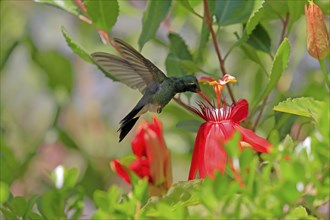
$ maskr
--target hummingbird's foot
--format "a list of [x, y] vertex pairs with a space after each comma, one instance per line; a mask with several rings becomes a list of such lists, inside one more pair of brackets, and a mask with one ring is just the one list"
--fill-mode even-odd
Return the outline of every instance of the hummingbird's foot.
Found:
[[157, 112], [158, 114], [162, 112], [162, 108], [160, 106], [158, 109], [157, 107]]

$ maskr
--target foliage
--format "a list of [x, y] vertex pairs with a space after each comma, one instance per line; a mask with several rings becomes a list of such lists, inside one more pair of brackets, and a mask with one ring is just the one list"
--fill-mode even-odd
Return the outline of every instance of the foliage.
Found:
[[[329, 92], [323, 72], [329, 71], [329, 55], [323, 60], [321, 68], [307, 53], [305, 38], [304, 1], [238, 1], [176, 0], [150, 1], [145, 5], [139, 1], [66, 0], [37, 0], [31, 2], [1, 1], [1, 49], [0, 66], [1, 70], [0, 179], [0, 216], [6, 219], [113, 219], [174, 218], [215, 219], [222, 218], [326, 219], [329, 214], [330, 183], [329, 146]], [[131, 178], [132, 185], [130, 189], [109, 170], [109, 160], [129, 152], [130, 141], [118, 145], [116, 132], [118, 120], [139, 97], [126, 93], [127, 88], [105, 89], [103, 83], [118, 80], [94, 61], [89, 54], [100, 50], [116, 54], [115, 50], [109, 47], [114, 36], [129, 42], [150, 60], [165, 69], [168, 76], [201, 75], [218, 79], [229, 73], [237, 78], [238, 84], [228, 87], [225, 101], [229, 103], [245, 98], [250, 102], [251, 109], [243, 125], [268, 139], [273, 145], [269, 154], [260, 154], [248, 150], [238, 151], [234, 141], [226, 143], [229, 153], [238, 165], [244, 187], [237, 182], [231, 168], [226, 166], [225, 174], [217, 173], [214, 179], [207, 178], [187, 181], [190, 157], [198, 129], [202, 123], [199, 118], [184, 109], [184, 102], [194, 107], [195, 99], [190, 93], [182, 95], [166, 107], [160, 117], [164, 125], [165, 140], [172, 153], [173, 174], [175, 182], [165, 195], [148, 197], [148, 181], [133, 174]], [[325, 13], [329, 13], [329, 1], [315, 1]], [[60, 43], [55, 44], [49, 35], [60, 34]], [[208, 85], [200, 85], [206, 94], [214, 95]], [[100, 45], [100, 39], [109, 46]], [[100, 70], [106, 77], [100, 79]]]

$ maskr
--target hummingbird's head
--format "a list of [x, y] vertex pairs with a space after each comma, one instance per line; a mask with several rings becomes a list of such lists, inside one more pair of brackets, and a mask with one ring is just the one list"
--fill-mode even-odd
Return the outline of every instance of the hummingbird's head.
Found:
[[196, 92], [194, 93], [201, 91], [199, 85], [198, 81], [196, 77], [192, 75], [188, 75], [181, 78], [181, 79], [183, 83], [185, 88], [183, 89], [186, 91], [187, 91]]

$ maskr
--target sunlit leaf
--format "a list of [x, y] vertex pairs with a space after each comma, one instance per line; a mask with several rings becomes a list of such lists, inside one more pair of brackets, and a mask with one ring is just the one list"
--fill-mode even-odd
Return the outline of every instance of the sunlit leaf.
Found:
[[299, 98], [288, 98], [288, 99], [284, 101], [279, 103], [278, 105], [273, 108], [273, 110], [281, 112], [283, 112], [296, 115], [308, 117], [312, 119], [317, 120], [319, 115], [321, 114], [322, 107], [324, 104], [323, 102], [315, 100], [314, 98], [308, 97], [303, 97]]
[[299, 219], [314, 220], [315, 218], [315, 220], [318, 219], [313, 216], [308, 215], [308, 214], [306, 210], [303, 206], [299, 206], [297, 207], [296, 207], [289, 212], [284, 218], [286, 220], [295, 219]]
[[0, 202], [1, 206], [4, 202], [6, 202], [9, 197], [10, 193], [9, 189], [10, 191], [10, 189], [7, 183], [5, 182], [0, 181]]
[[78, 6], [75, 4], [73, 0], [33, 0], [36, 2], [48, 4], [64, 10], [74, 15], [78, 16], [80, 14], [80, 10]]
[[144, 14], [143, 17], [142, 31], [139, 38], [139, 46], [140, 50], [143, 48], [144, 44], [150, 40], [156, 33], [159, 27], [161, 22], [165, 17], [166, 16], [171, 5], [171, 0], [164, 0], [160, 1], [148, 1], [148, 5], [147, 9]]
[[95, 25], [107, 32], [111, 29], [116, 22], [117, 18], [119, 14], [119, 6], [117, 0], [106, 1], [104, 0], [85, 0], [84, 3], [87, 9], [87, 14], [88, 12], [89, 17]]

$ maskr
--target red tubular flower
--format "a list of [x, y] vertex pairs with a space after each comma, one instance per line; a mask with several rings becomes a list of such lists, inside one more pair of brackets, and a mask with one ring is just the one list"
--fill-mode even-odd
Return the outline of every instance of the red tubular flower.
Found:
[[112, 160], [111, 165], [112, 169], [124, 180], [128, 183], [131, 183], [129, 172], [133, 172], [141, 178], [147, 178], [149, 183], [149, 193], [152, 195], [160, 195], [168, 190], [172, 184], [172, 177], [171, 168], [170, 153], [166, 146], [162, 133], [162, 126], [160, 121], [155, 116], [152, 123], [143, 122], [137, 129], [137, 132], [132, 142], [132, 148], [135, 158], [128, 166], [125, 165], [118, 160]]
[[220, 81], [213, 81], [207, 80], [210, 85], [212, 85], [216, 94], [217, 104], [212, 104], [205, 95], [200, 94], [205, 100], [208, 103], [200, 102], [199, 104], [200, 110], [196, 108], [194, 112], [206, 121], [199, 127], [195, 143], [191, 164], [189, 176], [189, 180], [194, 179], [198, 170], [200, 178], [204, 178], [207, 176], [214, 178], [214, 172], [217, 171], [224, 173], [227, 160], [236, 175], [237, 173], [229, 158], [227, 158], [227, 154], [223, 146], [227, 142], [231, 139], [235, 132], [239, 132], [241, 136], [241, 140], [238, 144], [239, 148], [249, 147], [258, 152], [268, 153], [271, 145], [267, 140], [258, 136], [252, 131], [240, 126], [240, 123], [248, 116], [248, 103], [245, 99], [240, 100], [236, 103], [229, 106], [221, 101], [221, 91], [225, 84], [229, 82], [236, 82], [235, 78], [229, 75], [225, 75]]

